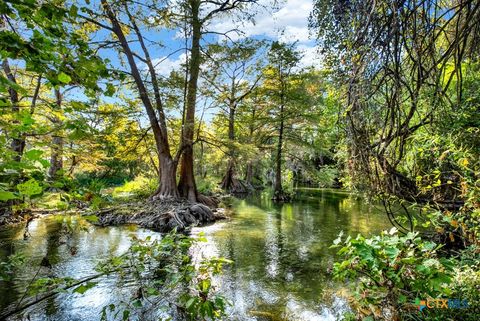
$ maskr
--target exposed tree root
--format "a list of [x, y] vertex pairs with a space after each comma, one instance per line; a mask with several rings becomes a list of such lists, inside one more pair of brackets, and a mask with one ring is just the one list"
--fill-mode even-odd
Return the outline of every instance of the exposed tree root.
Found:
[[201, 194], [198, 194], [197, 198], [198, 202], [203, 204], [213, 209], [217, 208], [220, 201], [217, 197], [213, 196], [209, 196]]
[[232, 177], [228, 180], [225, 176], [220, 185], [221, 188], [226, 191], [233, 194], [245, 194], [253, 192], [255, 189], [252, 185], [245, 181]]
[[275, 192], [273, 196], [272, 195], [272, 200], [276, 202], [287, 202], [291, 201], [292, 198], [290, 194], [283, 192]]
[[[133, 203], [124, 204], [120, 206], [112, 208], [104, 209], [95, 213], [98, 218], [97, 225], [103, 226], [127, 224], [134, 224], [160, 232], [167, 232], [176, 228], [179, 231], [185, 231], [188, 227], [201, 225], [212, 222], [226, 217], [218, 209], [213, 209], [219, 202], [213, 197], [209, 197], [200, 195], [201, 203], [197, 203], [193, 204], [184, 200], [169, 198]], [[211, 207], [207, 206], [207, 202]]]

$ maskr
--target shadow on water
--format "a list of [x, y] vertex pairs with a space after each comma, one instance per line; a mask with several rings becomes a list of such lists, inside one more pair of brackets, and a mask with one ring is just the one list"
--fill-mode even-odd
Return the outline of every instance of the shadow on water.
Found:
[[[235, 263], [226, 269], [225, 274], [215, 280], [219, 289], [233, 304], [228, 310], [228, 320], [337, 320], [348, 307], [344, 300], [334, 294], [341, 285], [335, 283], [328, 272], [334, 262], [335, 250], [328, 248], [341, 230], [352, 235], [359, 233], [368, 234], [390, 227], [384, 214], [347, 193], [335, 190], [325, 190], [306, 188], [297, 190], [297, 197], [293, 203], [276, 204], [271, 201], [271, 195], [266, 191], [234, 201], [232, 219], [204, 227], [195, 228], [192, 233], [205, 232], [208, 242], [194, 249], [198, 257], [216, 255], [232, 259]], [[75, 232], [68, 238], [64, 234], [62, 218], [50, 217], [30, 222], [31, 235], [27, 240], [23, 239], [23, 228], [0, 231], [0, 258], [3, 262], [8, 255], [23, 252], [28, 259], [25, 265], [17, 272], [12, 282], [0, 282], [0, 310], [13, 308], [21, 297], [30, 279], [39, 269], [39, 276], [69, 276], [78, 279], [94, 274], [97, 262], [111, 255], [119, 255], [128, 249], [131, 234], [143, 237], [157, 233], [128, 226], [103, 228], [90, 227], [88, 232]], [[17, 316], [9, 320], [22, 320], [28, 316], [31, 320], [99, 320], [102, 307], [128, 298], [135, 289], [135, 284], [120, 284], [114, 276], [98, 280], [98, 285], [83, 295], [62, 293], [27, 310], [23, 316]], [[53, 267], [38, 267], [45, 256]], [[71, 248], [76, 248], [73, 256]]]

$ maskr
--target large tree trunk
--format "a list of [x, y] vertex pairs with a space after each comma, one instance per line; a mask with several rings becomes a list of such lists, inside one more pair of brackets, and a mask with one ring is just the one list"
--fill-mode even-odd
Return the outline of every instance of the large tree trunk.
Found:
[[[26, 143], [25, 140], [25, 136], [22, 132], [12, 138], [11, 145], [10, 144], [11, 149], [15, 154], [13, 160], [17, 162], [20, 162], [22, 158]], [[20, 110], [19, 105], [19, 99], [17, 91], [12, 87], [8, 89], [11, 105], [12, 103], [12, 112], [17, 114]], [[15, 76], [12, 71], [9, 64], [8, 60], [4, 58], [3, 63], [3, 69], [8, 80], [14, 84], [17, 84]]]
[[200, 0], [190, 0], [189, 4], [192, 16], [192, 42], [191, 55], [189, 65], [189, 78], [187, 86], [186, 105], [185, 118], [182, 139], [182, 146], [184, 150], [181, 161], [180, 178], [178, 188], [181, 196], [186, 198], [192, 202], [197, 202], [198, 198], [194, 174], [193, 145], [197, 91], [197, 87], [200, 68], [200, 58], [201, 22], [199, 16]]
[[[112, 25], [112, 30], [117, 37], [130, 66], [132, 76], [135, 82], [141, 99], [147, 113], [154, 136], [160, 165], [160, 178], [159, 176], [160, 185], [154, 197], [178, 197], [179, 193], [176, 184], [176, 161], [171, 156], [168, 139], [166, 123], [158, 87], [155, 76], [155, 71], [146, 47], [139, 29], [137, 28], [134, 20], [127, 10], [128, 15], [139, 40], [141, 47], [145, 54], [147, 63], [152, 79], [152, 85], [154, 89], [156, 108], [158, 112], [158, 118], [144, 82], [137, 65], [132, 51], [114, 12], [106, 0], [101, 0], [102, 5]], [[192, 138], [193, 136], [193, 128], [192, 130]]]
[[159, 155], [160, 173], [160, 183], [158, 191], [155, 194], [154, 198], [177, 198], [180, 196], [177, 188], [176, 177], [177, 163], [173, 161], [169, 155], [165, 155]]
[[[20, 133], [13, 137], [10, 146], [11, 150], [14, 152], [13, 161], [17, 162], [21, 161], [26, 144], [25, 137], [24, 133]], [[5, 202], [0, 202], [0, 218], [3, 222], [2, 216], [6, 217], [10, 217], [13, 212], [13, 205], [17, 204], [19, 200], [9, 200]], [[19, 98], [18, 93], [13, 87], [9, 87], [8, 91], [11, 104], [12, 104], [12, 113], [15, 114], [20, 112], [19, 104]], [[9, 64], [8, 59], [4, 59], [2, 63], [2, 67], [8, 80], [14, 84], [17, 84], [15, 76], [12, 71]], [[14, 184], [18, 183], [19, 177], [14, 177]]]
[[220, 186], [223, 190], [232, 192], [236, 192], [233, 188], [234, 182], [234, 170], [235, 166], [233, 158], [230, 157], [228, 161], [227, 168], [221, 183]]
[[234, 181], [235, 169], [235, 153], [233, 143], [235, 140], [235, 132], [234, 127], [235, 113], [236, 107], [232, 104], [230, 104], [229, 109], [228, 135], [230, 145], [228, 159], [227, 169], [221, 183], [221, 187], [223, 190], [236, 192], [235, 191], [232, 185], [236, 185]]
[[[56, 133], [52, 137], [51, 154], [50, 163], [50, 167], [48, 172], [48, 176], [51, 181], [55, 181], [58, 177], [58, 173], [63, 169], [63, 153], [64, 141], [61, 129], [62, 125], [62, 121], [55, 116], [52, 120], [54, 126], [59, 127]], [[57, 89], [55, 89], [56, 104], [58, 109], [61, 109], [62, 99], [61, 92]]]
[[48, 172], [48, 176], [51, 181], [54, 181], [59, 176], [59, 172], [63, 169], [63, 147], [64, 141], [62, 136], [56, 135], [52, 137], [51, 155], [50, 162], [50, 167]]

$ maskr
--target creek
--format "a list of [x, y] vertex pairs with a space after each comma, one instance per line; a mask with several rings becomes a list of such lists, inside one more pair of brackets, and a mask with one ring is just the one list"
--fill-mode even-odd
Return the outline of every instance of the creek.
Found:
[[[198, 257], [221, 256], [234, 261], [215, 282], [219, 291], [233, 304], [227, 309], [228, 320], [319, 320], [338, 320], [348, 308], [348, 303], [338, 293], [344, 291], [344, 285], [334, 281], [330, 272], [334, 262], [336, 250], [329, 247], [340, 232], [354, 236], [358, 233], [368, 235], [392, 227], [380, 206], [369, 204], [349, 193], [336, 190], [302, 188], [296, 190], [297, 196], [292, 203], [276, 204], [271, 201], [268, 191], [258, 193], [243, 199], [234, 199], [231, 218], [207, 226], [197, 227], [192, 230], [193, 235], [203, 232], [208, 241], [197, 245], [193, 251]], [[24, 226], [0, 231], [0, 260], [4, 262], [7, 256], [16, 253], [23, 253], [28, 260], [15, 274], [12, 281], [0, 283], [0, 311], [9, 310], [17, 306], [33, 276], [68, 276], [79, 279], [95, 274], [95, 266], [107, 257], [124, 253], [129, 248], [131, 235], [143, 238], [149, 235], [160, 237], [159, 233], [129, 225], [103, 228], [91, 226], [79, 218], [71, 218], [60, 216], [47, 216], [30, 222], [28, 238], [24, 238]], [[121, 282], [114, 276], [100, 278], [97, 285], [82, 295], [77, 293], [60, 293], [29, 308], [20, 315], [10, 317], [9, 320], [24, 320], [27, 316], [32, 320], [99, 320], [101, 308], [109, 304], [126, 300], [136, 288], [134, 282]], [[85, 228], [77, 228], [67, 237], [65, 233], [66, 219], [69, 226], [79, 225]], [[40, 266], [40, 262], [46, 257], [51, 268]]]

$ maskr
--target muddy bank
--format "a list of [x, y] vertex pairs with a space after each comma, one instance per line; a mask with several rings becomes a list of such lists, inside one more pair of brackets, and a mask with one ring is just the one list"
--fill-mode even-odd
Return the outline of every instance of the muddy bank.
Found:
[[218, 208], [213, 209], [199, 203], [194, 204], [181, 200], [155, 200], [153, 201], [147, 201], [123, 204], [115, 207], [104, 209], [94, 213], [99, 219], [94, 224], [100, 226], [106, 226], [128, 224], [135, 224], [145, 228], [161, 232], [167, 232], [176, 228], [179, 231], [184, 231], [190, 226], [198, 226], [213, 222], [217, 220], [226, 218], [224, 208]]

